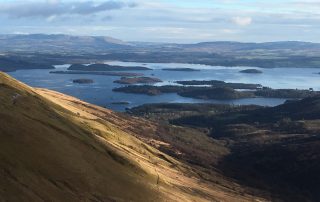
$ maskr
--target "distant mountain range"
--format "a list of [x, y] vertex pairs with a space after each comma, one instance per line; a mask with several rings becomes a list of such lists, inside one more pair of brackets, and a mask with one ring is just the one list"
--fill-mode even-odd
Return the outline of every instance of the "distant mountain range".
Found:
[[225, 41], [211, 42], [206, 42], [191, 44], [162, 43], [142, 42], [127, 42], [109, 37], [95, 36], [46, 35], [44, 34], [33, 34], [31, 35], [0, 35], [0, 69], [6, 71], [13, 71], [17, 69], [21, 69], [20, 65], [14, 64], [9, 67], [7, 61], [3, 62], [2, 58], [16, 61], [17, 60], [34, 64], [47, 67], [58, 64], [82, 64], [96, 62], [102, 62], [108, 60], [114, 60], [127, 62], [158, 63], [187, 63], [229, 67], [236, 66], [244, 66], [268, 68], [290, 67], [309, 68], [320, 68], [320, 44], [316, 43], [293, 41], [258, 43], [246, 43]]
[[102, 36], [75, 36], [59, 34], [55, 35], [39, 34], [31, 34], [29, 35], [0, 35], [0, 51], [11, 51], [34, 52], [40, 51], [41, 52], [70, 52], [68, 51], [77, 52], [98, 52], [123, 49], [128, 50], [140, 50], [144, 49], [153, 50], [169, 50], [174, 51], [181, 50], [179, 51], [213, 52], [228, 52], [233, 51], [264, 50], [281, 50], [285, 51], [292, 50], [300, 51], [303, 50], [320, 51], [320, 44], [318, 43], [303, 42], [297, 41], [269, 42], [265, 43], [245, 43], [228, 41], [206, 42], [191, 44], [162, 43], [142, 42], [127, 42], [114, 38]]

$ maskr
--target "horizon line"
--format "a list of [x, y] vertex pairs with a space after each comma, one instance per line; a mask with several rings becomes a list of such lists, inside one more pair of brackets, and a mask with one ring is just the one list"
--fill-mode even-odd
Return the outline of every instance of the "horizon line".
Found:
[[210, 43], [216, 43], [220, 42], [231, 43], [242, 43], [244, 44], [248, 43], [255, 44], [274, 43], [294, 42], [299, 43], [305, 43], [320, 44], [320, 42], [307, 41], [299, 40], [291, 40], [285, 41], [287, 40], [270, 41], [266, 41], [258, 42], [250, 41], [222, 40], [199, 41], [190, 43], [186, 43], [180, 42], [182, 43], [166, 42], [144, 41], [140, 41], [132, 40], [126, 41], [112, 36], [104, 35], [77, 35], [71, 34], [51, 33], [11, 33], [7, 34], [3, 33], [0, 36], [6, 36], [4, 35], [11, 36], [25, 36], [38, 35], [57, 36], [61, 35], [62, 36], [84, 37], [106, 37], [110, 38], [124, 42], [131, 43], [145, 43], [164, 44], [180, 44], [182, 45], [187, 44], [191, 44]]

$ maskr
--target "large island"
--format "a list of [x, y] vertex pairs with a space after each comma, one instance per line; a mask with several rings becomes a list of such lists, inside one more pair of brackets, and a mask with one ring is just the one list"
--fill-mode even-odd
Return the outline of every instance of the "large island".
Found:
[[77, 64], [73, 64], [67, 69], [69, 70], [88, 71], [136, 71], [151, 70], [150, 68], [139, 66], [120, 66], [116, 65], [100, 64], [93, 64], [87, 65]]
[[143, 76], [143, 74], [136, 73], [122, 72], [106, 72], [90, 71], [52, 71], [49, 73], [54, 74], [71, 74], [88, 75], [95, 75], [112, 76], [124, 76], [128, 77], [133, 76]]
[[158, 95], [165, 93], [176, 93], [183, 97], [187, 97], [203, 99], [232, 99], [247, 98], [254, 97], [254, 94], [251, 92], [247, 92], [237, 91], [231, 88], [225, 87], [221, 87], [217, 88], [213, 87], [194, 87], [176, 86], [172, 86], [168, 85], [164, 86], [156, 86], [145, 85], [141, 86], [129, 86], [118, 88], [113, 89], [113, 91], [118, 92], [130, 93], [139, 94], [144, 94], [153, 96]]
[[27, 61], [25, 61], [18, 58], [12, 57], [8, 57], [0, 56], [0, 71], [7, 72], [12, 72], [17, 70], [21, 70], [40, 69], [54, 69], [54, 66], [48, 63], [43, 62], [31, 61], [33, 62]]
[[254, 84], [236, 83], [228, 83], [223, 81], [215, 80], [193, 80], [189, 81], [176, 81], [176, 83], [183, 85], [197, 86], [206, 85], [214, 87], [229, 87], [235, 89], [257, 89], [262, 88], [262, 85], [260, 84]]
[[288, 99], [301, 98], [305, 98], [320, 95], [319, 91], [306, 90], [292, 89], [273, 89], [265, 87], [261, 89], [246, 91], [239, 91], [229, 87], [211, 87], [181, 86], [177, 86], [171, 85], [161, 86], [141, 85], [139, 86], [127, 86], [113, 89], [113, 91], [118, 92], [130, 93], [137, 94], [144, 94], [153, 96], [158, 95], [165, 93], [176, 93], [181, 96], [202, 99], [230, 99], [253, 98], [263, 97], [266, 98], [281, 98]]
[[145, 77], [123, 77], [119, 80], [114, 81], [114, 83], [125, 84], [129, 85], [134, 84], [150, 84], [162, 82], [163, 81], [157, 78]]

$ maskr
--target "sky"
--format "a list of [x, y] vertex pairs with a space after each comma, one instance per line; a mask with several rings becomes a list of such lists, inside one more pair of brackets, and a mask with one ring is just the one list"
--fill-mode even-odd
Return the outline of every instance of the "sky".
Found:
[[192, 43], [207, 41], [229, 41], [252, 42], [291, 41], [301, 41], [320, 42], [320, 0], [80, 0], [76, 1], [72, 0], [0, 0], [0, 34], [31, 34], [35, 33], [103, 36], [108, 36], [128, 41]]

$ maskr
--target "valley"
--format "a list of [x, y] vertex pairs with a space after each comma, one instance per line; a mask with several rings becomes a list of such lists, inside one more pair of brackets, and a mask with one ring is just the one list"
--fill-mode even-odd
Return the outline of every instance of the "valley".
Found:
[[[227, 148], [228, 153], [208, 152], [195, 159], [199, 159], [196, 163], [207, 168], [212, 168], [220, 170], [224, 175], [238, 180], [240, 184], [248, 186], [257, 187], [271, 192], [285, 201], [319, 201], [319, 195], [317, 190], [320, 180], [318, 176], [318, 172], [320, 168], [319, 159], [319, 131], [320, 133], [319, 109], [320, 97], [307, 98], [301, 101], [292, 102], [272, 108], [266, 108], [255, 106], [237, 106], [202, 104], [160, 104], [146, 105], [128, 110], [129, 115], [134, 115], [165, 124], [174, 125], [178, 127], [189, 127], [198, 132], [206, 134], [214, 141], [223, 143], [224, 148]], [[198, 148], [193, 155], [197, 155]], [[200, 140], [202, 136], [197, 136]]]

